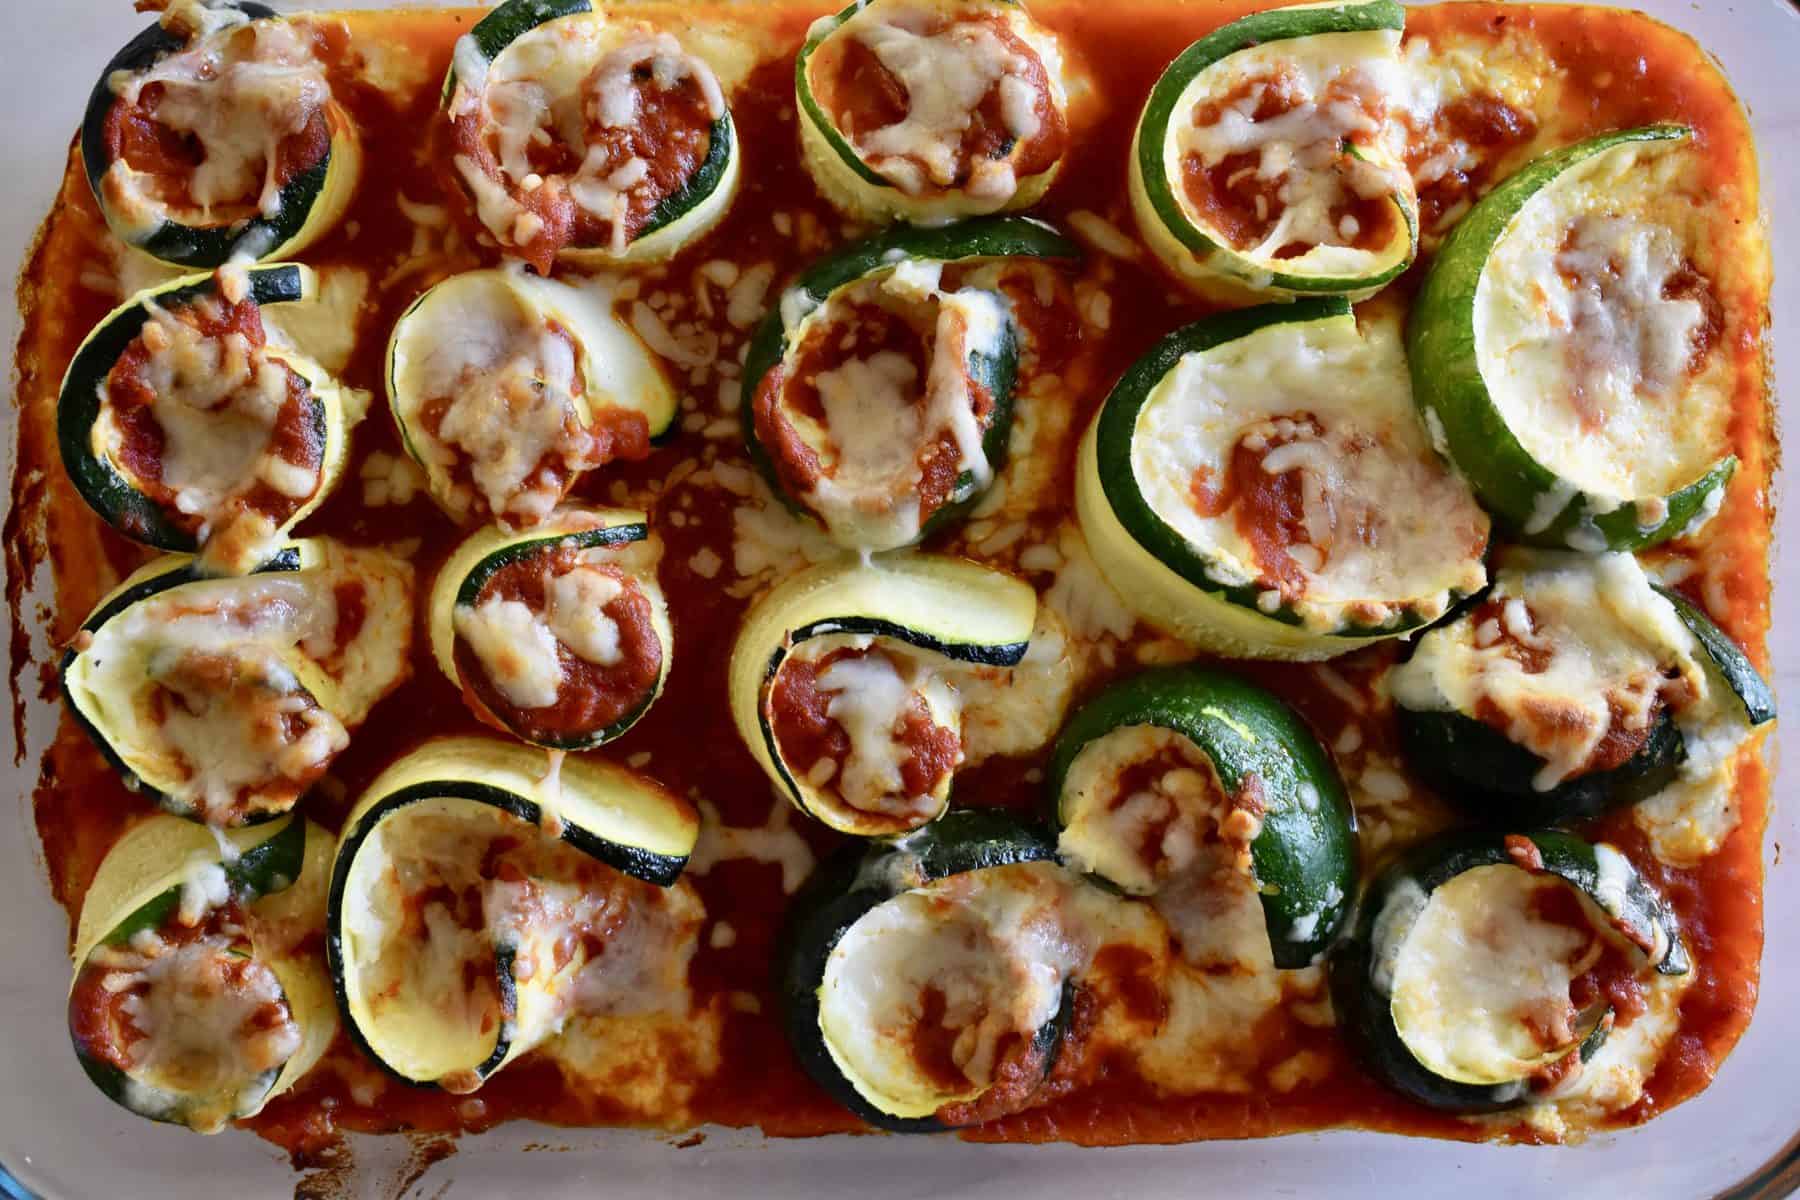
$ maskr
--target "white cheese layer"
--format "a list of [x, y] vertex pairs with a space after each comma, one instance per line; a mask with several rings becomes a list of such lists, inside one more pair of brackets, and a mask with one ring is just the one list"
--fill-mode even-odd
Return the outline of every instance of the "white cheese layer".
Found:
[[1659, 700], [1680, 698], [1676, 721], [1685, 729], [1709, 708], [1716, 690], [1698, 660], [1699, 647], [1670, 604], [1654, 592], [1637, 559], [1625, 553], [1589, 557], [1548, 552], [1511, 559], [1497, 571], [1492, 597], [1502, 615], [1479, 624], [1467, 617], [1422, 636], [1411, 660], [1391, 672], [1388, 685], [1397, 703], [1413, 711], [1474, 714], [1485, 701], [1508, 719], [1507, 737], [1546, 760], [1533, 783], [1540, 791], [1555, 787], [1581, 770], [1616, 720], [1632, 732], [1647, 729]]
[[[1186, 355], [1151, 392], [1138, 414], [1129, 460], [1136, 486], [1157, 516], [1187, 542], [1218, 586], [1265, 586], [1273, 602], [1294, 608], [1306, 628], [1330, 631], [1350, 622], [1371, 626], [1390, 623], [1408, 609], [1429, 619], [1446, 611], [1453, 593], [1471, 593], [1486, 581], [1481, 556], [1489, 524], [1466, 485], [1435, 453], [1410, 401], [1410, 383], [1396, 327], [1382, 318], [1359, 332], [1354, 321], [1344, 318], [1271, 325], [1206, 352]], [[1299, 472], [1304, 534], [1285, 550], [1300, 574], [1300, 587], [1276, 588], [1265, 582], [1265, 567], [1238, 520], [1242, 502], [1206, 516], [1194, 499], [1197, 478], [1220, 490], [1227, 485], [1233, 451], [1240, 445], [1265, 452], [1259, 468], [1271, 476]]]
[[1662, 497], [1692, 482], [1727, 453], [1731, 395], [1730, 363], [1705, 332], [1714, 262], [1701, 156], [1681, 142], [1620, 144], [1569, 169], [1529, 199], [1499, 239], [1478, 284], [1475, 303], [1476, 354], [1491, 399], [1526, 452], [1606, 510], [1632, 500]]

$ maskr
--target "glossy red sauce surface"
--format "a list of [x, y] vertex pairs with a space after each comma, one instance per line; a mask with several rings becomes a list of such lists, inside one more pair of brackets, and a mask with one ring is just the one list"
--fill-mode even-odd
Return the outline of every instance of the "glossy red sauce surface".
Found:
[[[61, 646], [109, 584], [147, 555], [93, 518], [62, 472], [54, 439], [55, 390], [74, 348], [117, 298], [82, 281], [84, 264], [106, 260], [104, 227], [74, 159], [55, 210], [21, 287], [20, 462], [6, 534], [15, 678], [29, 691], [29, 630], [42, 622]], [[393, 197], [454, 204], [436, 165], [413, 151], [432, 122], [452, 45], [479, 13], [404, 11], [353, 17], [323, 38], [335, 93], [372, 147], [350, 216], [304, 258], [371, 267], [376, 278], [344, 381], [381, 395], [385, 338], [400, 314], [438, 275], [384, 273], [406, 259], [415, 234]], [[1244, 1032], [1266, 1064], [1311, 1050], [1323, 1067], [1318, 1081], [1281, 1093], [1163, 1095], [1124, 1062], [1091, 1062], [1049, 1102], [976, 1128], [966, 1136], [1002, 1141], [1152, 1142], [1261, 1135], [1344, 1124], [1459, 1138], [1531, 1131], [1477, 1126], [1419, 1108], [1381, 1087], [1357, 1066], [1336, 1030], [1305, 1025], [1277, 1010]], [[1673, 119], [1695, 125], [1720, 200], [1755, 215], [1754, 158], [1742, 113], [1699, 49], [1684, 37], [1626, 13], [1471, 3], [1411, 9], [1412, 33], [1497, 38], [1516, 28], [1542, 42], [1555, 66], [1582, 82], [1562, 115], [1569, 140], [1616, 127]], [[764, 775], [738, 738], [726, 705], [726, 668], [743, 603], [691, 567], [696, 550], [730, 548], [731, 502], [712, 491], [696, 497], [680, 525], [652, 520], [667, 547], [661, 571], [679, 646], [663, 698], [607, 755], [650, 755], [645, 771], [676, 792], [707, 798], [728, 826], [759, 825], [773, 802]], [[1674, 904], [1696, 961], [1696, 981], [1681, 1003], [1681, 1030], [1628, 1121], [1644, 1120], [1702, 1089], [1747, 1023], [1757, 991], [1767, 770], [1751, 759], [1736, 780], [1742, 822], [1718, 853], [1691, 869], [1660, 865], [1627, 813], [1606, 818], [1591, 832], [1621, 847]], [[726, 1014], [719, 1071], [697, 1090], [681, 1122], [758, 1126], [774, 1134], [814, 1134], [859, 1126], [803, 1075], [780, 1030], [769, 969], [785, 899], [778, 865], [736, 858], [690, 878], [711, 913], [730, 912], [736, 940], [695, 954], [688, 977], [698, 999], [748, 992], [760, 1007]], [[1093, 96], [1041, 215], [1054, 222], [1085, 208], [1129, 230], [1124, 163], [1139, 105], [1163, 67], [1194, 38], [1261, 5], [1241, 2], [1098, 4], [1046, 0], [1032, 9], [1094, 81]], [[530, 1056], [497, 1073], [473, 1098], [381, 1085], [372, 1104], [358, 1100], [346, 1080], [375, 1074], [342, 1039], [321, 1069], [250, 1124], [302, 1157], [328, 1149], [339, 1130], [475, 1130], [517, 1117], [580, 1125], [642, 1120], [620, 1097], [569, 1088], [553, 1062]], [[774, 3], [755, 8], [754, 21], [785, 48], [731, 97], [745, 161], [745, 183], [728, 218], [669, 270], [674, 281], [711, 257], [776, 261], [788, 277], [826, 248], [771, 225], [772, 211], [838, 228], [799, 162], [791, 58], [822, 6]], [[1769, 613], [1767, 482], [1776, 457], [1761, 368], [1761, 320], [1750, 319], [1724, 348], [1742, 368], [1730, 436], [1741, 463], [1730, 502], [1708, 531], [1709, 572], [1727, 602], [1709, 611], [1763, 666]], [[68, 718], [44, 758], [34, 809], [55, 896], [74, 913], [102, 854], [143, 808]], [[1115, 263], [1110, 334], [1094, 345], [1066, 311], [1046, 311], [1034, 355], [1065, 375], [1082, 426], [1120, 372], [1159, 338], [1207, 311], [1183, 297], [1143, 257]], [[343, 787], [308, 798], [309, 814], [334, 828], [362, 787], [396, 755], [432, 735], [482, 731], [419, 637], [411, 680], [378, 709], [331, 771]], [[368, 454], [402, 452], [380, 401], [356, 432], [347, 482], [301, 530], [366, 545], [420, 537], [415, 562], [425, 583], [460, 535], [429, 503], [366, 509], [354, 481]], [[1359, 720], [1365, 747], [1398, 757], [1391, 719], [1363, 717], [1374, 678], [1397, 652], [1389, 645], [1333, 662], [1330, 686], [1315, 667], [1233, 662], [1232, 668], [1288, 700], [1325, 740]], [[994, 759], [957, 776], [958, 801], [1035, 811], [1042, 798], [1033, 760]], [[694, 455], [697, 439], [685, 436], [575, 481], [574, 498], [603, 504], [612, 480], [648, 487]], [[350, 66], [359, 40], [392, 42], [425, 68], [416, 90], [400, 98], [358, 80]], [[55, 611], [23, 612], [24, 581], [40, 561], [55, 568]], [[1516, 118], [1498, 111], [1468, 116], [1497, 143], [1523, 139]], [[1121, 988], [1137, 1010], [1155, 1014], [1156, 987], [1132, 976]], [[1727, 312], [1762, 314], [1766, 296], [1720, 295]], [[794, 826], [817, 852], [840, 840], [799, 817]], [[1072, 496], [1072, 458], [1053, 467], [1063, 496]], [[491, 250], [438, 272], [492, 264]], [[54, 697], [51, 674], [36, 664], [45, 698]]]

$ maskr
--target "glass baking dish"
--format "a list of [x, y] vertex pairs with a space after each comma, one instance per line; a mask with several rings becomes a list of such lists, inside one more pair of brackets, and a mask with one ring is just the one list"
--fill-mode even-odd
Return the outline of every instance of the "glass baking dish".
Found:
[[[349, 1162], [298, 1175], [275, 1148], [244, 1134], [207, 1139], [133, 1118], [89, 1086], [61, 1034], [66, 978], [66, 921], [46, 887], [29, 801], [37, 754], [55, 726], [55, 705], [33, 700], [19, 759], [0, 770], [13, 802], [0, 824], [0, 1013], [12, 1032], [0, 1047], [0, 1196], [163, 1198], [207, 1194], [418, 1197], [511, 1195], [689, 1198], [728, 1190], [733, 1196], [804, 1198], [851, 1188], [867, 1200], [890, 1196], [1008, 1197], [1024, 1191], [1046, 1200], [1131, 1192], [1145, 1196], [1195, 1191], [1374, 1198], [1399, 1181], [1427, 1193], [1482, 1197], [1595, 1187], [1633, 1197], [1777, 1197], [1800, 1191], [1800, 1003], [1800, 905], [1800, 866], [1782, 863], [1782, 844], [1800, 845], [1800, 809], [1775, 801], [1766, 852], [1768, 933], [1760, 1015], [1707, 1092], [1640, 1129], [1558, 1149], [1477, 1146], [1347, 1132], [1259, 1140], [1106, 1150], [971, 1145], [951, 1138], [846, 1137], [771, 1142], [752, 1131], [707, 1130], [701, 1144], [678, 1149], [666, 1133], [570, 1130], [515, 1123], [458, 1144], [403, 1138], [352, 1138]], [[1800, 274], [1784, 268], [1800, 258], [1800, 93], [1791, 73], [1800, 56], [1800, 6], [1792, 0], [1639, 0], [1639, 8], [1694, 35], [1721, 63], [1753, 119], [1776, 266], [1772, 337], [1777, 377], [1800, 370]], [[0, 51], [0, 125], [16, 182], [0, 200], [0, 251], [18, 261], [43, 215], [94, 71], [138, 23], [124, 0], [74, 0], [35, 8]], [[1790, 600], [1800, 586], [1800, 508], [1778, 504], [1773, 657], [1777, 691], [1800, 696], [1800, 629]], [[1800, 754], [1800, 723], [1789, 721], [1768, 744], [1772, 757]], [[0, 326], [9, 355], [18, 333], [17, 311], [7, 310]], [[383, 0], [340, 0], [339, 7], [384, 7]], [[0, 441], [13, 454], [10, 407]], [[34, 671], [19, 681], [36, 691]]]

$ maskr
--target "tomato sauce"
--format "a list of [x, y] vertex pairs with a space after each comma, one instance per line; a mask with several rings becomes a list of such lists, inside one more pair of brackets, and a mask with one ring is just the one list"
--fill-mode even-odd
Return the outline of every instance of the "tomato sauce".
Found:
[[[54, 702], [54, 673], [30, 654], [33, 628], [64, 646], [101, 594], [149, 554], [95, 519], [62, 471], [53, 429], [57, 384], [77, 344], [118, 299], [84, 280], [84, 265], [110, 260], [104, 228], [75, 156], [20, 287], [19, 464], [5, 534], [17, 731], [31, 690]], [[480, 12], [405, 10], [327, 18], [320, 40], [335, 94], [371, 148], [349, 216], [304, 257], [313, 265], [356, 264], [373, 278], [344, 382], [381, 394], [385, 340], [399, 314], [432, 282], [497, 259], [463, 245], [417, 267], [407, 265], [417, 230], [394, 198], [458, 206], [436, 163], [412, 152], [431, 127], [453, 44]], [[1420, 1108], [1382, 1087], [1357, 1063], [1335, 1027], [1302, 1024], [1275, 1010], [1247, 1031], [1263, 1065], [1307, 1055], [1316, 1067], [1306, 1087], [1174, 1096], [1147, 1085], [1127, 1060], [1098, 1052], [1049, 1102], [969, 1130], [976, 1140], [1113, 1143], [1253, 1136], [1345, 1125], [1454, 1138], [1545, 1136], [1523, 1125], [1469, 1122]], [[1559, 142], [1648, 121], [1680, 120], [1697, 128], [1710, 192], [1752, 224], [1757, 216], [1754, 155], [1743, 113], [1701, 51], [1687, 38], [1634, 15], [1610, 10], [1472, 3], [1410, 9], [1408, 37], [1533, 38], [1573, 86], [1554, 123]], [[670, 1062], [702, 1085], [667, 1124], [756, 1125], [774, 1135], [815, 1134], [861, 1127], [803, 1074], [781, 1031], [770, 965], [786, 897], [777, 864], [736, 858], [689, 877], [711, 914], [728, 913], [738, 936], [728, 945], [701, 944], [688, 973], [697, 1003], [724, 1010], [719, 1068]], [[1694, 983], [1680, 1002], [1680, 1029], [1637, 1103], [1611, 1121], [1641, 1122], [1703, 1089], [1746, 1025], [1757, 995], [1767, 768], [1752, 754], [1735, 780], [1740, 823], [1718, 852], [1693, 867], [1660, 864], [1628, 812], [1605, 816], [1587, 832], [1619, 846], [1674, 905], [1695, 961]], [[726, 667], [744, 604], [692, 564], [703, 548], [731, 559], [732, 504], [709, 492], [685, 508], [681, 525], [652, 517], [666, 548], [661, 572], [679, 647], [663, 697], [606, 757], [647, 756], [643, 770], [677, 793], [705, 798], [729, 826], [760, 825], [775, 802], [765, 775], [738, 738], [726, 704]], [[1125, 161], [1139, 107], [1159, 73], [1190, 40], [1263, 5], [1244, 0], [1114, 5], [1042, 0], [1031, 7], [1093, 86], [1073, 112], [1060, 179], [1036, 214], [1067, 228], [1069, 214], [1085, 209], [1129, 230]], [[685, 6], [687, 19], [749, 20], [778, 47], [730, 96], [745, 163], [744, 185], [727, 218], [662, 276], [674, 286], [711, 257], [778, 263], [778, 285], [835, 242], [843, 229], [800, 165], [791, 58], [826, 5], [779, 2], [755, 8]], [[321, 1068], [247, 1124], [307, 1162], [329, 1153], [342, 1130], [474, 1131], [520, 1117], [570, 1125], [644, 1121], [622, 1097], [571, 1087], [554, 1061], [536, 1054], [509, 1066], [465, 1098], [387, 1082], [341, 1037]], [[1711, 615], [1765, 667], [1769, 614], [1767, 486], [1776, 456], [1762, 360], [1767, 299], [1756, 271], [1714, 281], [1724, 321], [1718, 336], [1738, 379], [1729, 439], [1741, 463], [1725, 507], [1703, 536]], [[1072, 427], [1083, 428], [1121, 371], [1166, 333], [1207, 313], [1140, 256], [1109, 262], [1110, 332], [1100, 338], [1052, 305], [1024, 365], [1051, 363], [1072, 397]], [[73, 914], [104, 851], [144, 810], [68, 716], [41, 761], [34, 808], [54, 896]], [[358, 792], [396, 755], [432, 736], [482, 731], [419, 637], [410, 681], [378, 708], [306, 803], [311, 817], [335, 828]], [[1398, 754], [1392, 720], [1369, 697], [1398, 650], [1389, 644], [1320, 667], [1232, 662], [1230, 668], [1286, 698], [1327, 741], [1355, 720], [1363, 753]], [[365, 508], [355, 482], [370, 454], [403, 454], [394, 426], [379, 408], [355, 430], [347, 481], [301, 530], [366, 545], [418, 539], [413, 558], [423, 585], [461, 536], [429, 503]], [[652, 490], [695, 454], [698, 439], [683, 433], [634, 462], [615, 462], [574, 482], [573, 499], [605, 504], [612, 485]], [[1036, 760], [994, 759], [957, 777], [957, 800], [1034, 811], [1042, 800]], [[420, 69], [410, 86], [384, 90], [359, 76], [358, 43], [384, 42]], [[1496, 109], [1466, 116], [1494, 145], [1523, 146], [1533, 125]], [[54, 606], [31, 612], [26, 591], [38, 565], [53, 569]], [[842, 841], [815, 823], [795, 817], [796, 832], [820, 854]], [[1073, 457], [1050, 466], [1060, 496], [1072, 498]], [[1083, 686], [1094, 689], [1137, 668], [1127, 655]], [[1133, 1008], [1154, 1015], [1156, 988], [1139, 979]], [[634, 11], [652, 21], [662, 9], [648, 2]]]

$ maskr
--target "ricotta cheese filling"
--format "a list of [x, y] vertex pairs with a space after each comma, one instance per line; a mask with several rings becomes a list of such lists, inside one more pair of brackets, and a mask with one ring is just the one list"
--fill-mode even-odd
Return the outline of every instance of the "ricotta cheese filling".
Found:
[[[1053, 79], [1037, 49], [1019, 37], [1001, 13], [889, 2], [853, 16], [815, 52], [808, 68], [835, 122], [866, 165], [908, 196], [918, 197], [958, 188], [986, 206], [1001, 207], [1015, 195], [1022, 176], [1040, 172], [1056, 162], [1062, 119]], [[879, 97], [856, 94], [862, 88], [877, 90], [866, 78], [877, 71], [887, 86]], [[856, 71], [851, 64], [856, 57], [872, 60], [874, 72]], [[1047, 156], [1033, 151], [1040, 137], [1056, 147]]]
[[1186, 217], [1249, 259], [1284, 271], [1347, 275], [1366, 268], [1387, 251], [1400, 228], [1392, 197], [1412, 195], [1406, 170], [1390, 160], [1386, 147], [1391, 97], [1396, 85], [1398, 31], [1376, 33], [1330, 34], [1274, 42], [1234, 53], [1200, 73], [1177, 102], [1165, 150], [1171, 180], [1180, 180], [1175, 196]]
[[1654, 592], [1638, 561], [1629, 554], [1589, 556], [1547, 553], [1520, 557], [1499, 569], [1488, 600], [1466, 617], [1422, 636], [1411, 660], [1391, 672], [1388, 685], [1397, 703], [1413, 711], [1462, 713], [1488, 723], [1545, 761], [1532, 783], [1544, 791], [1593, 768], [1609, 737], [1639, 746], [1653, 721], [1666, 709], [1673, 710], [1680, 728], [1702, 719], [1716, 692], [1699, 660], [1700, 649], [1669, 603]]
[[147, 300], [145, 323], [101, 384], [101, 408], [93, 430], [94, 451], [146, 495], [163, 506], [178, 525], [192, 530], [208, 559], [234, 574], [258, 564], [271, 548], [277, 529], [317, 494], [323, 483], [325, 447], [316, 423], [319, 406], [306, 379], [285, 363], [267, 342], [259, 311], [249, 300], [234, 304], [205, 296], [172, 309]]
[[1070, 905], [1071, 879], [1053, 864], [1035, 863], [992, 868], [936, 881], [886, 900], [856, 921], [831, 950], [819, 990], [820, 1026], [828, 1051], [857, 1091], [882, 1110], [903, 1117], [929, 1117], [948, 1105], [977, 1098], [1003, 1080], [1024, 1091], [1014, 1102], [1028, 1100], [1042, 1076], [1042, 1063], [1031, 1071], [1036, 1033], [1062, 1007], [1064, 984], [1085, 965], [1091, 953]]
[[766, 713], [779, 755], [793, 777], [814, 802], [838, 809], [856, 819], [885, 821], [901, 831], [924, 823], [941, 810], [954, 769], [962, 760], [959, 699], [929, 657], [891, 641], [863, 636], [827, 636], [808, 640], [787, 657], [766, 695]]
[[549, 22], [523, 34], [488, 64], [469, 34], [459, 41], [454, 58], [459, 86], [451, 104], [452, 119], [468, 131], [458, 138], [452, 165], [475, 199], [478, 216], [502, 246], [517, 247], [543, 268], [561, 247], [598, 245], [620, 257], [649, 224], [659, 204], [681, 190], [710, 152], [714, 124], [727, 114], [725, 97], [713, 70], [668, 33], [639, 26], [577, 20]]
[[[147, 119], [162, 135], [190, 142], [200, 150], [200, 162], [189, 169], [183, 161], [134, 165], [125, 157], [116, 155], [100, 185], [112, 212], [149, 232], [165, 218], [198, 225], [224, 224], [253, 214], [272, 219], [282, 211], [282, 188], [292, 176], [313, 166], [328, 147], [328, 134], [321, 132], [331, 90], [307, 37], [284, 20], [249, 20], [234, 10], [205, 8], [191, 3], [172, 6], [163, 19], [164, 26], [192, 38], [186, 48], [165, 57], [145, 71], [116, 71], [108, 83], [117, 98], [113, 120]], [[316, 147], [303, 139], [317, 127]]]
[[1265, 612], [1286, 606], [1310, 629], [1389, 625], [1409, 615], [1430, 620], [1444, 613], [1454, 598], [1482, 586], [1489, 524], [1464, 481], [1435, 454], [1410, 402], [1410, 383], [1396, 329], [1379, 319], [1360, 331], [1350, 319], [1274, 324], [1206, 352], [1188, 354], [1154, 387], [1137, 416], [1130, 458], [1135, 484], [1153, 512], [1205, 562], [1208, 576], [1219, 588], [1254, 588]]
[[1574, 1049], [1593, 1020], [1574, 1003], [1576, 981], [1600, 964], [1607, 951], [1606, 937], [1585, 909], [1588, 902], [1558, 878], [1533, 874], [1512, 865], [1489, 865], [1465, 872], [1435, 888], [1401, 936], [1392, 965], [1392, 1013], [1403, 1042], [1424, 1067], [1445, 1078], [1478, 1086], [1519, 1082], [1521, 1089]]
[[758, 437], [772, 452], [777, 471], [839, 544], [876, 551], [910, 544], [935, 512], [958, 495], [987, 486], [995, 474], [983, 443], [999, 399], [972, 376], [979, 360], [993, 361], [1006, 350], [1011, 318], [1003, 300], [991, 291], [946, 287], [942, 263], [903, 262], [892, 270], [837, 290], [822, 306], [795, 321], [787, 357], [766, 379], [756, 401]]
[[[1709, 276], [1709, 218], [1697, 153], [1679, 143], [1625, 143], [1572, 166], [1528, 200], [1496, 244], [1477, 287], [1475, 305], [1476, 354], [1491, 399], [1525, 451], [1605, 511], [1633, 500], [1658, 500], [1696, 480], [1729, 451], [1728, 424], [1732, 408], [1729, 356], [1722, 352], [1722, 311]], [[1561, 506], [1544, 508], [1544, 527]]]

